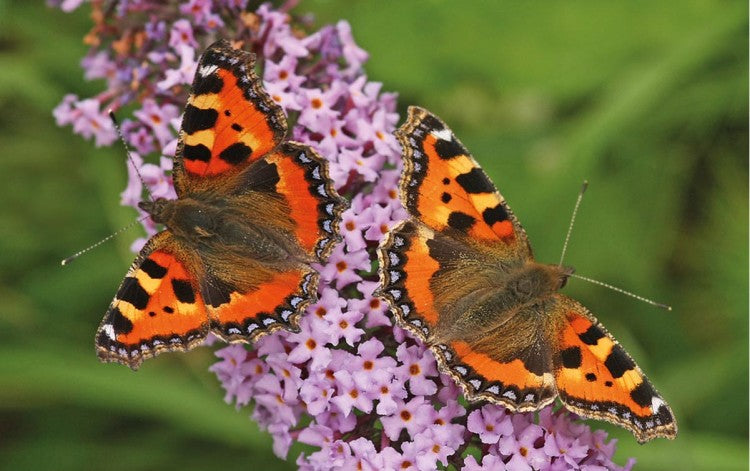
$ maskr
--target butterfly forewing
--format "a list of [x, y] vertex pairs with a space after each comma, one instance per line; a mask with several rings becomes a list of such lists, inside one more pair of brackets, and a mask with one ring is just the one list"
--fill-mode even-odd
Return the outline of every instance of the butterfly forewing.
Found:
[[400, 185], [401, 197], [408, 211], [428, 226], [439, 231], [451, 230], [465, 234], [475, 239], [491, 243], [502, 240], [502, 249], [517, 256], [529, 256], [530, 250], [524, 230], [492, 182], [464, 146], [442, 120], [425, 110], [417, 107], [410, 107], [407, 122], [396, 132], [403, 149], [404, 169]]
[[192, 92], [184, 112], [180, 136], [179, 150], [176, 156], [173, 177], [178, 195], [190, 193], [192, 189], [205, 187], [207, 178], [215, 177], [226, 178], [241, 171], [254, 161], [269, 153], [282, 141], [287, 131], [286, 119], [282, 109], [268, 96], [254, 70], [254, 55], [232, 47], [228, 42], [221, 40], [210, 46], [201, 57], [192, 86]]
[[592, 315], [588, 310], [577, 302], [563, 295], [556, 295], [556, 301], [551, 310], [551, 316], [559, 318], [562, 327], [551, 332], [550, 344], [556, 345], [554, 359], [556, 385], [561, 399], [568, 408], [582, 415], [606, 420], [627, 428], [642, 442], [658, 437], [674, 438], [678, 429], [672, 411], [629, 355]]
[[116, 361], [136, 369], [142, 361], [165, 351], [176, 350], [187, 350], [203, 340], [209, 327], [206, 311], [195, 275], [195, 260], [181, 253], [174, 239], [168, 232], [164, 231], [153, 237], [142, 250], [123, 281], [97, 332], [96, 341], [98, 357], [104, 361]]

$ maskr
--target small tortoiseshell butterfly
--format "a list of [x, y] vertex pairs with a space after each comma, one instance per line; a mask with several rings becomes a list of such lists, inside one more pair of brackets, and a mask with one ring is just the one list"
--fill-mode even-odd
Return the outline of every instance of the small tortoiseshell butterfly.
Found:
[[433, 350], [441, 369], [461, 385], [468, 399], [493, 402], [514, 411], [537, 411], [559, 397], [566, 408], [580, 415], [610, 421], [631, 431], [640, 443], [656, 437], [674, 438], [678, 431], [672, 411], [632, 359], [584, 306], [558, 292], [574, 270], [570, 268], [536, 263], [523, 228], [483, 170], [445, 124], [426, 110], [411, 106], [407, 122], [396, 132], [403, 149], [404, 170], [400, 184], [401, 198], [412, 217], [393, 228], [379, 249], [381, 295], [389, 302], [398, 324], [415, 334]]
[[200, 60], [183, 118], [172, 176], [178, 199], [141, 202], [138, 206], [166, 228], [149, 240], [129, 270], [96, 334], [96, 347], [100, 360], [119, 362], [136, 370], [142, 361], [164, 351], [187, 350], [200, 343], [210, 331], [225, 341], [248, 341], [277, 328], [297, 329], [299, 313], [316, 298], [318, 275], [310, 264], [324, 260], [338, 239], [338, 221], [347, 203], [338, 196], [328, 175], [327, 162], [306, 145], [284, 140], [288, 128], [283, 110], [267, 95], [254, 71], [255, 55], [233, 48], [227, 41], [220, 41], [209, 47]]

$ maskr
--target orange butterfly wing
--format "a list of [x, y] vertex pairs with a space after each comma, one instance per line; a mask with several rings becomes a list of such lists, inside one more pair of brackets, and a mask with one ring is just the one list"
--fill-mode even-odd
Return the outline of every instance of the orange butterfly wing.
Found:
[[550, 341], [557, 346], [557, 354], [554, 359], [555, 367], [555, 379], [560, 397], [567, 408], [581, 415], [610, 421], [626, 428], [634, 434], [639, 442], [644, 442], [656, 437], [674, 438], [678, 432], [674, 416], [670, 408], [633, 360], [619, 344], [591, 314], [588, 310], [577, 302], [559, 293], [555, 310], [563, 325], [556, 332], [557, 338]]
[[189, 268], [191, 264], [179, 250], [172, 236], [164, 230], [150, 239], [130, 268], [103, 320], [96, 335], [97, 352], [100, 359], [109, 362], [116, 361], [137, 369], [142, 361], [165, 351], [188, 350], [203, 340], [209, 329], [207, 313], [196, 279]]
[[408, 211], [415, 217], [431, 228], [440, 231], [453, 231], [490, 244], [502, 241], [504, 249], [515, 256], [529, 256], [531, 251], [523, 228], [489, 178], [445, 123], [427, 110], [413, 106], [409, 108], [407, 121], [396, 133], [403, 150], [404, 169], [400, 185], [401, 198]]
[[[341, 214], [346, 207], [346, 202], [338, 196], [328, 175], [326, 161], [306, 145], [290, 142], [282, 144], [276, 151], [251, 166], [245, 176], [241, 192], [267, 195], [263, 208], [257, 209], [272, 214], [283, 214], [290, 217], [282, 231], [290, 231], [289, 235], [306, 255], [308, 262], [325, 260], [339, 238], [338, 229]], [[252, 281], [235, 286], [225, 283], [215, 277], [207, 276], [203, 288], [211, 315], [213, 332], [228, 341], [253, 339], [258, 335], [282, 327], [296, 330], [299, 316], [308, 304], [317, 298], [318, 273], [307, 264], [299, 262], [273, 266], [253, 260], [243, 260], [243, 271], [253, 274]], [[262, 222], [274, 228], [274, 221], [268, 220]]]
[[173, 174], [174, 181], [178, 196], [194, 188], [203, 186], [214, 177], [225, 177], [238, 174], [252, 163], [272, 151], [283, 139], [287, 131], [286, 118], [282, 110], [268, 95], [262, 87], [262, 82], [254, 72], [255, 58], [253, 54], [232, 47], [228, 41], [221, 40], [208, 47], [200, 59], [192, 87], [192, 92], [184, 112]]

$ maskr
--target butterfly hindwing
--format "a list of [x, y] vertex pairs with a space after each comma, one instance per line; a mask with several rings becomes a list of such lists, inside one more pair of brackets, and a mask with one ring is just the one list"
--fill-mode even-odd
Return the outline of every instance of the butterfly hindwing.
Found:
[[130, 269], [119, 289], [98, 330], [96, 337], [97, 352], [100, 359], [122, 363], [136, 370], [142, 361], [165, 351], [188, 350], [205, 339], [209, 327], [206, 311], [192, 265], [178, 249], [172, 236], [165, 231], [153, 237], [142, 250]]
[[329, 176], [327, 161], [320, 156], [309, 146], [293, 142], [285, 142], [274, 153], [266, 158], [267, 163], [275, 167], [275, 184], [272, 190], [283, 198], [289, 215], [294, 222], [294, 236], [304, 250], [320, 260], [324, 260], [332, 249], [335, 242], [339, 240], [339, 225], [341, 214], [348, 205], [337, 193]]
[[[251, 286], [236, 287], [223, 283], [209, 282], [204, 287], [204, 293], [212, 299], [207, 303], [211, 321], [211, 331], [226, 341], [251, 341], [267, 333], [283, 328], [294, 331], [298, 330], [298, 318], [308, 304], [316, 299], [318, 275], [312, 268], [302, 265], [281, 271], [268, 271], [263, 281], [258, 282]], [[257, 271], [264, 270], [261, 265], [246, 267]]]
[[255, 55], [232, 47], [227, 41], [221, 40], [210, 46], [200, 58], [189, 99], [184, 112], [173, 175], [176, 190], [179, 195], [216, 177], [236, 175], [253, 162], [273, 150], [283, 139], [287, 130], [286, 119], [282, 109], [268, 96], [254, 71]]
[[237, 270], [234, 258], [223, 253], [215, 254], [209, 263], [215, 267], [227, 267], [206, 277], [203, 284], [214, 332], [222, 338], [232, 341], [253, 339], [266, 332], [282, 327], [292, 330], [297, 330], [299, 316], [307, 305], [316, 299], [318, 275], [306, 262], [323, 262], [339, 239], [338, 228], [341, 213], [346, 207], [346, 203], [336, 192], [328, 175], [327, 162], [308, 146], [292, 142], [285, 142], [269, 155], [251, 165], [241, 177], [235, 197], [244, 204], [238, 205], [248, 210], [248, 216], [257, 219], [256, 225], [262, 232], [286, 241], [290, 253], [296, 253], [296, 261], [248, 259], [242, 261], [241, 270]]
[[401, 197], [408, 211], [431, 228], [439, 231], [452, 230], [489, 243], [501, 240], [508, 250], [527, 255], [530, 251], [524, 230], [489, 178], [454, 134], [439, 118], [422, 108], [410, 107], [407, 122], [396, 132], [403, 149], [404, 169], [400, 185]]
[[[541, 311], [546, 307], [542, 304], [522, 308], [513, 312], [497, 312], [498, 320], [490, 327], [479, 327], [473, 332], [459, 332], [446, 342], [433, 345], [433, 350], [443, 370], [452, 376], [463, 388], [467, 398], [472, 401], [487, 400], [504, 406], [513, 411], [534, 411], [553, 402], [557, 394], [552, 373], [551, 351], [545, 340], [545, 322]], [[493, 301], [478, 301], [489, 311], [493, 311]]]
[[430, 256], [428, 243], [436, 234], [431, 229], [413, 220], [406, 220], [391, 229], [378, 250], [380, 278], [379, 294], [389, 302], [397, 322], [401, 327], [409, 330], [424, 341], [429, 338], [433, 329], [437, 326], [439, 315], [435, 302], [435, 296], [430, 284], [430, 279], [440, 268], [438, 262]]
[[554, 315], [560, 318], [563, 327], [555, 331], [557, 338], [550, 341], [557, 346], [554, 359], [556, 384], [561, 399], [567, 408], [581, 415], [610, 421], [626, 428], [634, 434], [639, 442], [644, 442], [656, 437], [675, 438], [677, 428], [672, 411], [629, 355], [591, 314], [588, 310], [577, 302], [563, 295], [556, 295], [557, 301]]

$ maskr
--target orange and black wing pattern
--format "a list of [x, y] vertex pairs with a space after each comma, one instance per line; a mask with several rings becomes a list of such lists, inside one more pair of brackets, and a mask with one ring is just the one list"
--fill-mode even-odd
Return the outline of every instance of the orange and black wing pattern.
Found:
[[309, 146], [294, 142], [284, 142], [274, 153], [265, 158], [263, 163], [266, 167], [261, 172], [247, 172], [248, 179], [258, 183], [262, 178], [266, 181], [263, 189], [280, 197], [289, 217], [293, 223], [293, 234], [297, 242], [304, 251], [314, 257], [316, 261], [324, 261], [330, 253], [336, 242], [340, 240], [339, 227], [342, 212], [348, 207], [348, 203], [338, 195], [328, 171], [328, 162]]
[[509, 316], [495, 328], [484, 326], [460, 326], [464, 313], [482, 302], [485, 294], [490, 294], [489, 284], [482, 276], [483, 269], [480, 264], [466, 266], [465, 261], [481, 259], [474, 248], [412, 219], [403, 222], [392, 229], [380, 247], [379, 254], [381, 285], [378, 294], [386, 299], [391, 307], [397, 324], [413, 333], [431, 348], [442, 371], [455, 379], [469, 400], [487, 400], [501, 404], [515, 411], [536, 410], [553, 401], [556, 396], [550, 353], [540, 317], [537, 313], [518, 312], [514, 317], [502, 312], [494, 312], [492, 317], [499, 320]]
[[[267, 270], [260, 276], [260, 280], [250, 285], [237, 287], [215, 279], [209, 278], [204, 281], [203, 290], [210, 318], [212, 333], [229, 342], [248, 342], [266, 334], [282, 328], [294, 331], [298, 330], [299, 317], [306, 307], [317, 299], [318, 274], [312, 268], [303, 265], [279, 270]], [[247, 268], [259, 271], [263, 270], [262, 266], [254, 265]]]
[[440, 317], [436, 303], [437, 294], [433, 290], [430, 281], [440, 268], [439, 263], [431, 256], [428, 244], [437, 234], [431, 229], [415, 220], [405, 220], [390, 230], [378, 249], [380, 281], [380, 286], [376, 294], [386, 299], [390, 305], [398, 325], [409, 330], [419, 338], [426, 342], [437, 325]]
[[[242, 175], [235, 197], [240, 201], [246, 197], [255, 203], [246, 202], [251, 212], [258, 220], [256, 224], [285, 241], [291, 252], [300, 251], [299, 262], [270, 264], [262, 260], [242, 259], [242, 270], [235, 274], [235, 282], [223, 280], [221, 274], [204, 279], [204, 295], [211, 315], [212, 331], [227, 341], [249, 340], [282, 327], [295, 331], [298, 327], [298, 318], [309, 303], [317, 299], [318, 274], [308, 263], [313, 262], [324, 262], [339, 239], [339, 226], [341, 214], [347, 207], [347, 202], [338, 195], [328, 175], [327, 162], [308, 146], [292, 142], [283, 142], [273, 153], [254, 163]], [[231, 259], [214, 265], [225, 266], [237, 265]]]
[[677, 426], [671, 409], [629, 355], [592, 315], [588, 310], [577, 302], [563, 295], [556, 295], [556, 303], [553, 316], [559, 319], [561, 327], [551, 332], [557, 338], [550, 338], [550, 344], [555, 345], [554, 370], [556, 386], [560, 397], [566, 407], [580, 415], [609, 421], [630, 430], [639, 442], [645, 442], [656, 437], [673, 438], [677, 435]]
[[442, 120], [428, 111], [417, 107], [409, 107], [407, 122], [395, 133], [402, 145], [404, 166], [400, 187], [402, 201], [410, 214], [436, 231], [450, 231], [463, 234], [473, 239], [491, 244], [502, 241], [502, 247], [507, 251], [522, 255], [530, 255], [531, 251], [524, 230], [492, 182], [464, 146]]
[[489, 332], [483, 339], [455, 340], [447, 344], [436, 344], [433, 349], [441, 369], [452, 377], [462, 388], [467, 399], [474, 401], [485, 400], [502, 405], [513, 411], [535, 411], [553, 402], [557, 395], [549, 361], [549, 352], [537, 340], [542, 337], [533, 338], [524, 348], [507, 357], [497, 357], [494, 347], [513, 333], [506, 330], [509, 325], [505, 328], [495, 332]]
[[252, 163], [272, 151], [283, 139], [287, 131], [286, 118], [282, 110], [267, 94], [254, 70], [255, 54], [233, 48], [228, 41], [222, 40], [210, 46], [200, 58], [189, 99], [184, 112], [173, 174], [174, 183], [178, 196], [188, 193], [197, 186], [205, 186], [205, 181], [218, 176], [230, 177], [239, 173]]
[[129, 270], [99, 327], [96, 337], [96, 346], [99, 359], [108, 362], [118, 362], [137, 369], [142, 361], [165, 351], [186, 351], [203, 341], [209, 330], [208, 317], [195, 273], [195, 267], [192, 260], [184, 259], [186, 255], [178, 250], [173, 238], [168, 232], [164, 231], [150, 239]]

